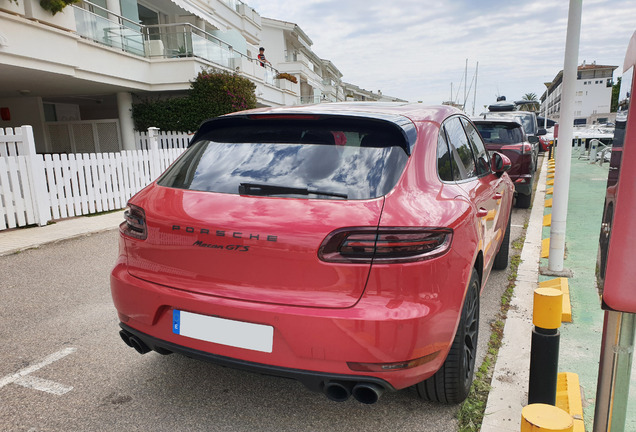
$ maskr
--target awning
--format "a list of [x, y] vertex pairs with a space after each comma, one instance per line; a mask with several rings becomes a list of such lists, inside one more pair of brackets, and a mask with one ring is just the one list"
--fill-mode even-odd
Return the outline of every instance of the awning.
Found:
[[174, 4], [188, 12], [204, 20], [208, 23], [215, 27], [219, 30], [225, 31], [227, 27], [219, 22], [212, 14], [211, 11], [206, 10], [202, 7], [183, 0], [171, 0]]

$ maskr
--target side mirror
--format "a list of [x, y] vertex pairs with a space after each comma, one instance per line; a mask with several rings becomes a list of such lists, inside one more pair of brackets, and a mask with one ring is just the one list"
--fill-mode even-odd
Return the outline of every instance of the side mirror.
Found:
[[537, 136], [532, 135], [527, 137], [529, 143], [534, 144], [539, 143], [539, 139], [538, 136]]
[[547, 130], [544, 128], [539, 128], [536, 135], [539, 136], [545, 135], [547, 134]]
[[497, 152], [493, 152], [491, 158], [491, 169], [497, 176], [501, 176], [504, 172], [509, 170], [511, 167], [511, 163], [510, 159], [506, 156], [502, 154]]

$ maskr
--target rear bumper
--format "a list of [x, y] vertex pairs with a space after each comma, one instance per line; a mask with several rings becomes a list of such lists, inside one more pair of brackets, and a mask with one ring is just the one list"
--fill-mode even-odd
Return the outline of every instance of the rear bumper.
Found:
[[[367, 292], [353, 308], [334, 309], [299, 307], [235, 300], [183, 291], [138, 279], [129, 274], [124, 259], [120, 260], [111, 273], [111, 292], [123, 328], [139, 337], [151, 348], [155, 347], [243, 369], [297, 379], [313, 390], [319, 390], [326, 380], [363, 381], [376, 383], [386, 389], [401, 389], [418, 383], [434, 374], [443, 364], [455, 334], [467, 283], [463, 269], [449, 263], [464, 266], [456, 257], [441, 259], [437, 265], [415, 266], [409, 270], [401, 269], [400, 273], [415, 272], [419, 279], [412, 282], [440, 279], [439, 274], [448, 275], [445, 279], [418, 291], [388, 276], [386, 271], [376, 278], [372, 275], [367, 286]], [[243, 322], [272, 326], [274, 330], [272, 353], [260, 352], [195, 339], [172, 333], [174, 309]], [[350, 362], [369, 364], [388, 364], [424, 358], [429, 359], [426, 363], [407, 369], [372, 372], [354, 371], [349, 366]], [[407, 298], [405, 288], [411, 292]]]
[[[222, 356], [164, 341], [143, 333], [120, 322], [120, 327], [125, 331], [135, 336], [142, 341], [150, 348], [155, 351], [177, 353], [195, 359], [209, 362], [223, 366], [255, 373], [293, 379], [300, 382], [312, 391], [319, 392], [324, 391], [325, 383], [332, 382], [349, 382], [353, 385], [363, 380], [358, 376], [333, 374], [279, 367], [251, 362]], [[372, 377], [364, 377], [363, 382], [375, 384], [387, 391], [395, 391], [394, 387], [384, 380]]]

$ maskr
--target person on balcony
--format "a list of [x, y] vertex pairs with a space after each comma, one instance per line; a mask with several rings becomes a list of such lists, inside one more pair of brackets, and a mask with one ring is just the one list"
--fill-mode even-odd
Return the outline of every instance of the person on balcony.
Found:
[[260, 66], [265, 67], [265, 65], [266, 63], [271, 65], [271, 63], [265, 58], [264, 49], [265, 51], [264, 47], [260, 47], [259, 50], [258, 59], [260, 62]]

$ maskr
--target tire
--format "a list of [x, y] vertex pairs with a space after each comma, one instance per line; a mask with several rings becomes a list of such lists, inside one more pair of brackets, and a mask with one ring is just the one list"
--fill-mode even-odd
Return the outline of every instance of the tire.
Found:
[[510, 233], [511, 227], [511, 214], [508, 219], [507, 227], [499, 250], [497, 254], [494, 259], [493, 265], [493, 269], [498, 270], [502, 270], [507, 268], [509, 260]]
[[479, 327], [479, 303], [480, 283], [477, 271], [473, 269], [464, 303], [458, 328], [448, 355], [441, 368], [431, 377], [416, 385], [416, 389], [421, 399], [447, 404], [456, 404], [462, 402], [468, 395], [473, 380]]
[[531, 193], [527, 195], [523, 194], [517, 194], [516, 198], [515, 207], [520, 208], [526, 209], [530, 207], [531, 201], [531, 197], [532, 197]]

